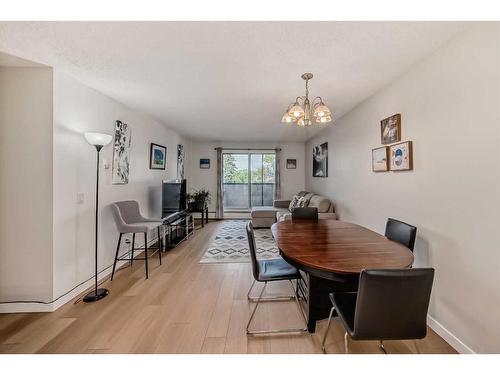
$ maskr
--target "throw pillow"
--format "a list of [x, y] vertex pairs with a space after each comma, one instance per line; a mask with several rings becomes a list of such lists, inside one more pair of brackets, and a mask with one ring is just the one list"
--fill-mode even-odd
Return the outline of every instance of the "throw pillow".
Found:
[[305, 198], [307, 197], [302, 197], [298, 199], [297, 206], [295, 207], [307, 207], [308, 201], [309, 200]]
[[294, 195], [290, 202], [289, 206], [288, 208], [290, 212], [291, 212], [294, 207], [297, 207], [299, 199], [296, 195]]

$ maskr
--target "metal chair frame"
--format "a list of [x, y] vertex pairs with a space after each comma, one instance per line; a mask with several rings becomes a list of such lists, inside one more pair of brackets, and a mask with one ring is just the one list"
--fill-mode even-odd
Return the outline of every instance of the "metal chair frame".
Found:
[[[297, 332], [307, 332], [307, 320], [305, 316], [304, 312], [300, 304], [298, 294], [297, 292], [298, 286], [294, 287], [292, 280], [288, 280], [290, 283], [292, 290], [294, 294], [289, 296], [278, 296], [262, 297], [267, 286], [268, 281], [264, 281], [264, 286], [261, 291], [258, 297], [251, 297], [250, 294], [257, 280], [254, 280], [247, 294], [247, 299], [252, 302], [256, 302], [252, 312], [247, 324], [246, 329], [246, 333], [254, 335], [257, 334], [290, 333]], [[275, 329], [250, 331], [250, 326], [252, 322], [260, 302], [265, 302], [284, 301], [291, 300], [294, 299], [303, 319], [305, 323], [305, 327], [303, 328]]]
[[[322, 340], [322, 350], [324, 354], [327, 354], [325, 345], [329, 330], [334, 310], [336, 309], [333, 306], [330, 311], [330, 312], [327, 325], [324, 336]], [[344, 339], [344, 346], [345, 354], [348, 354], [349, 350], [348, 343], [348, 332], [345, 332]], [[384, 346], [383, 340], [379, 340], [379, 348], [384, 354], [388, 354]]]
[[[148, 260], [148, 250], [153, 250], [152, 255], [157, 251], [159, 255], [159, 264], [162, 265], [162, 259], [163, 243], [160, 231], [160, 226], [157, 227], [158, 243], [158, 249], [152, 248], [154, 249], [149, 248], [147, 240], [147, 232], [144, 232], [145, 242], [145, 248], [135, 248], [135, 236], [136, 232], [132, 233], [132, 239], [131, 250], [126, 253], [120, 257], [118, 256], [120, 248], [122, 236], [127, 233], [120, 233], [116, 250], [114, 263], [112, 271], [111, 280], [112, 281], [115, 275], [116, 267], [118, 261], [127, 261], [132, 266], [134, 260], [145, 260], [145, 271], [146, 279], [150, 278], [149, 277]], [[134, 250], [144, 250], [144, 257], [138, 258], [134, 258]], [[130, 257], [126, 257], [130, 252]]]

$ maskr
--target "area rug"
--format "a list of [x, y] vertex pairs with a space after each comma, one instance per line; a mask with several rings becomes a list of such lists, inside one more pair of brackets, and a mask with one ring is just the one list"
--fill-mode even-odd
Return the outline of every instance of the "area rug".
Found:
[[[247, 237], [245, 227], [248, 221], [244, 220], [227, 220], [222, 223], [217, 232], [214, 239], [201, 259], [199, 263], [246, 263], [251, 261]], [[256, 251], [258, 259], [268, 259], [279, 258], [279, 251], [275, 243], [270, 228], [254, 229], [256, 243], [257, 247]]]

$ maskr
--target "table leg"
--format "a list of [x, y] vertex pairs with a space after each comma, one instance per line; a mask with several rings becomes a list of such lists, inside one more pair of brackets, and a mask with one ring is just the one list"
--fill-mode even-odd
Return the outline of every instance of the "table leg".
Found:
[[[334, 281], [308, 274], [308, 292], [307, 305], [308, 331], [313, 334], [315, 331], [317, 321], [328, 318], [330, 310], [332, 306], [330, 301], [329, 294], [336, 291], [339, 292], [351, 292], [357, 290], [357, 280]], [[334, 316], [336, 316], [336, 312], [334, 312]]]

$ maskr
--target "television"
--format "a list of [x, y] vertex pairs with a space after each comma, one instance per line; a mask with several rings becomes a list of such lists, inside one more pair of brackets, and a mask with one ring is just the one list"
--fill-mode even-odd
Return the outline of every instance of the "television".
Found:
[[180, 212], [186, 210], [186, 179], [180, 180], [162, 181], [162, 218], [167, 217], [175, 213]]

